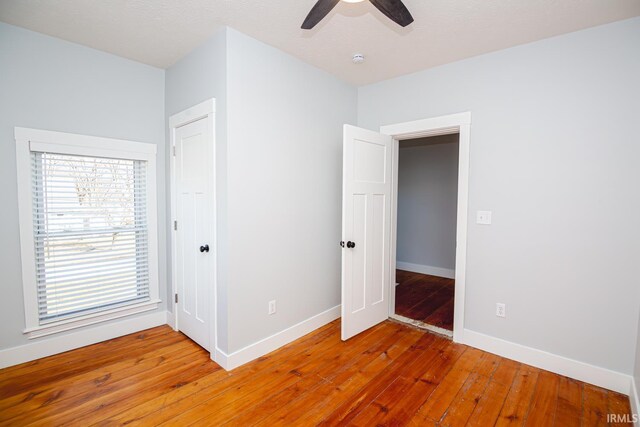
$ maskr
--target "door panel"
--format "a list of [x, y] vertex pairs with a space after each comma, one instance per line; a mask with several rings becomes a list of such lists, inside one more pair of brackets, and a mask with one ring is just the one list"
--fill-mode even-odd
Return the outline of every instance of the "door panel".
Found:
[[372, 273], [370, 278], [371, 282], [371, 300], [372, 304], [377, 304], [383, 302], [385, 298], [384, 286], [388, 264], [384, 263], [389, 260], [384, 256], [388, 253], [388, 249], [384, 246], [388, 241], [388, 237], [385, 242], [385, 233], [387, 229], [385, 222], [385, 210], [387, 203], [387, 197], [383, 194], [373, 194], [371, 197], [371, 218], [370, 235], [371, 263]]
[[[345, 340], [388, 318], [389, 263], [390, 249], [391, 205], [391, 173], [392, 137], [355, 127], [346, 124], [344, 128], [343, 179], [343, 239], [345, 243], [342, 256], [342, 339]], [[356, 245], [349, 248], [346, 242], [352, 242]]]
[[175, 141], [176, 147], [176, 181], [177, 203], [176, 210], [178, 225], [176, 233], [177, 286], [178, 294], [178, 329], [184, 333], [204, 348], [209, 350], [209, 293], [212, 287], [210, 279], [212, 248], [207, 252], [201, 252], [200, 247], [210, 243], [212, 220], [210, 213], [210, 200], [213, 194], [209, 184], [212, 171], [212, 149], [208, 134], [207, 119], [202, 119], [176, 129]]
[[366, 226], [365, 222], [366, 214], [366, 195], [362, 194], [355, 194], [352, 196], [353, 204], [353, 215], [351, 215], [352, 232], [350, 234], [355, 242], [361, 243], [351, 250], [349, 256], [351, 274], [348, 276], [351, 281], [351, 290], [350, 292], [352, 296], [350, 313], [354, 313], [359, 311], [365, 309], [366, 305], [365, 280], [366, 280], [365, 257], [365, 251], [360, 249], [365, 247], [365, 232]]

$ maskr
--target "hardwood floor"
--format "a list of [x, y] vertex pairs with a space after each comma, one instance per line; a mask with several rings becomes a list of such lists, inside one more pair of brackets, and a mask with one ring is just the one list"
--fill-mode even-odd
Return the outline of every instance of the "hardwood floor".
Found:
[[58, 355], [0, 370], [0, 424], [13, 426], [90, 425], [170, 425], [245, 426], [370, 425], [452, 426], [473, 425], [588, 426], [607, 425], [607, 413], [628, 414], [630, 410], [627, 397], [452, 342], [445, 338], [390, 321], [385, 322], [345, 342], [340, 341], [340, 322], [335, 321], [268, 355], [228, 373], [209, 360], [207, 353], [184, 336], [165, 326], [108, 341]]
[[396, 280], [399, 284], [396, 288], [396, 314], [431, 325], [451, 331], [453, 330], [454, 308], [454, 280], [450, 279], [405, 271], [396, 270]]

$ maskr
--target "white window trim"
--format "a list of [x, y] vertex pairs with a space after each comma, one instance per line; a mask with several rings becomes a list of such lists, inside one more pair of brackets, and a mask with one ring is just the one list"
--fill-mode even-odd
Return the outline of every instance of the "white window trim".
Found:
[[[157, 146], [153, 144], [43, 130], [15, 127], [19, 220], [26, 329], [22, 332], [30, 339], [44, 336], [155, 309], [159, 306], [158, 261], [156, 167], [156, 158]], [[59, 154], [80, 155], [147, 161], [147, 222], [149, 230], [148, 241], [149, 259], [150, 301], [120, 307], [71, 319], [64, 320], [44, 325], [39, 325], [38, 317], [36, 267], [32, 214], [31, 171], [31, 155], [32, 151], [46, 151]]]

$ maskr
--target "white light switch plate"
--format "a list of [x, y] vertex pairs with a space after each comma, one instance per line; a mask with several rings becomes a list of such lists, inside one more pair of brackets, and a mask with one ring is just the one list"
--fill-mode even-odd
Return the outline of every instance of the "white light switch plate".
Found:
[[477, 211], [477, 224], [488, 225], [492, 224], [492, 212], [490, 211]]

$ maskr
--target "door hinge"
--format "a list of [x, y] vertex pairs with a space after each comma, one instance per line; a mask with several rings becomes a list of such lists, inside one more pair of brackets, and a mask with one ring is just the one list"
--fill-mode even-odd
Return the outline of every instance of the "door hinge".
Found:
[[174, 220], [174, 231], [177, 231], [177, 220]]
[[175, 303], [178, 303], [178, 295], [176, 292], [175, 297]]
[[176, 148], [175, 144], [172, 148], [173, 154], [173, 156], [176, 156]]

